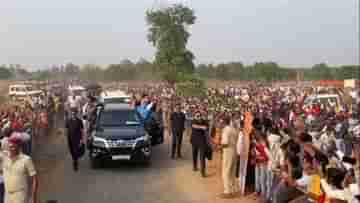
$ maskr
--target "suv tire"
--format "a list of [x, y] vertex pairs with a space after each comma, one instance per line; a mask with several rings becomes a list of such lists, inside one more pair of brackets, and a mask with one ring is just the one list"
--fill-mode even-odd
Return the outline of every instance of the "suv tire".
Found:
[[101, 165], [99, 160], [98, 160], [94, 158], [90, 158], [90, 165], [92, 169], [95, 169], [100, 168], [100, 164]]
[[143, 164], [145, 167], [150, 167], [152, 163], [151, 158], [151, 156], [145, 160]]

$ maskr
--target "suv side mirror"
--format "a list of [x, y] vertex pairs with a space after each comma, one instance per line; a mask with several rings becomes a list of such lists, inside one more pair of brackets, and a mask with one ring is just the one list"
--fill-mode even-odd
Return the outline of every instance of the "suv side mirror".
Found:
[[104, 104], [102, 103], [100, 103], [96, 105], [96, 108], [100, 109], [104, 108]]

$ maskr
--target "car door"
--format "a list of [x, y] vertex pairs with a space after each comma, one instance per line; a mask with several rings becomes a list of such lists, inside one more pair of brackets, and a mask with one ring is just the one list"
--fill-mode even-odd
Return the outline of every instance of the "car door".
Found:
[[149, 134], [151, 137], [151, 141], [153, 146], [161, 144], [164, 142], [164, 138], [163, 134], [164, 130], [163, 123], [162, 125], [161, 113], [155, 112], [154, 111], [148, 121], [146, 121], [145, 125], [145, 129]]

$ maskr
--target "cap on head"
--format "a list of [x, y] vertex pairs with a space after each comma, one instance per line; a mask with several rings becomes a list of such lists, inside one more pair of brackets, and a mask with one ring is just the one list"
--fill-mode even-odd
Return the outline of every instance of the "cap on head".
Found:
[[10, 137], [8, 141], [9, 143], [13, 145], [19, 146], [23, 143], [22, 142], [18, 137]]

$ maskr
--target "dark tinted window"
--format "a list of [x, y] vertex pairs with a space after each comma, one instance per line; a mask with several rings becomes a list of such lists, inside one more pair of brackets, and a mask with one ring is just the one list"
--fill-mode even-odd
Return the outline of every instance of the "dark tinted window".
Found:
[[136, 125], [140, 125], [139, 120], [135, 110], [113, 110], [109, 111], [103, 111], [100, 113], [99, 122], [101, 126], [119, 126]]

